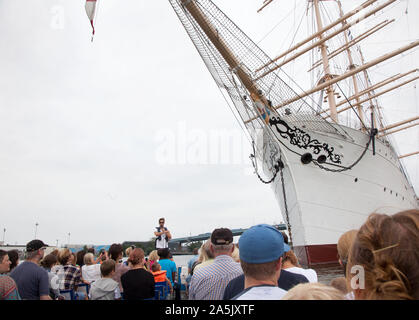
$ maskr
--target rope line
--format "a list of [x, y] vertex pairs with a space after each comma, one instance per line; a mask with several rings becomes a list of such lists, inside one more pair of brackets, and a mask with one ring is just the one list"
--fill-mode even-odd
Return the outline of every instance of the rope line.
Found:
[[258, 174], [257, 161], [255, 155], [256, 154], [255, 150], [254, 141], [252, 144], [253, 150], [253, 154], [250, 155], [250, 158], [256, 174], [260, 181], [265, 184], [269, 184], [273, 182], [275, 179], [280, 169], [282, 162], [280, 158], [275, 166], [274, 164], [274, 166], [275, 171], [273, 177], [269, 180], [265, 180], [261, 177], [259, 173]]
[[286, 195], [285, 188], [285, 184], [283, 174], [283, 168], [281, 168], [280, 171], [281, 180], [283, 193], [284, 203], [285, 212], [287, 224], [287, 226], [289, 234], [289, 241], [292, 245], [293, 244], [292, 237], [291, 225], [290, 224], [288, 208]]

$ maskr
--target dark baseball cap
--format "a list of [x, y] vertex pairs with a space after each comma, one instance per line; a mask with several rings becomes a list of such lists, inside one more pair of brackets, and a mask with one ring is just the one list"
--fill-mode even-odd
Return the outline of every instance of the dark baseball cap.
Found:
[[38, 239], [34, 240], [33, 240], [28, 243], [27, 243], [26, 247], [26, 251], [29, 252], [38, 250], [44, 247], [45, 247], [49, 246], [45, 244], [40, 240], [36, 240]]
[[230, 229], [226, 228], [220, 228], [214, 230], [211, 235], [211, 243], [215, 245], [227, 245], [232, 243], [233, 241], [233, 235]]

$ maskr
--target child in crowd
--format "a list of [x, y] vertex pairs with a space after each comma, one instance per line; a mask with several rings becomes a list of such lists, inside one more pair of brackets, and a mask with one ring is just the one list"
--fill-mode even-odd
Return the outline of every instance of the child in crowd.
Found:
[[117, 300], [121, 299], [121, 296], [118, 283], [112, 279], [115, 273], [115, 266], [116, 264], [114, 260], [110, 259], [102, 262], [101, 266], [100, 264], [101, 279], [97, 280], [92, 283], [89, 296], [91, 300]]
[[58, 276], [51, 272], [51, 270], [54, 266], [58, 264], [58, 260], [56, 256], [52, 254], [48, 254], [41, 260], [40, 265], [47, 271], [49, 280], [49, 294], [52, 299], [56, 299], [60, 296], [59, 287], [59, 280]]
[[81, 268], [82, 276], [83, 280], [89, 284], [101, 278], [100, 266], [102, 265], [95, 263], [94, 255], [93, 254], [89, 252], [89, 253], [85, 254], [83, 260], [84, 260], [84, 264]]
[[152, 265], [159, 260], [159, 256], [157, 250], [153, 250], [149, 255], [147, 263], [148, 269], [148, 270], [152, 270]]
[[176, 278], [176, 274], [177, 270], [176, 263], [172, 260], [170, 258], [170, 252], [168, 248], [162, 248], [157, 251], [159, 258], [159, 263], [161, 267], [162, 270], [166, 270], [167, 272], [167, 276], [171, 282], [172, 286], [173, 285]]
[[161, 270], [161, 266], [158, 262], [154, 262], [151, 268], [152, 273], [154, 277], [155, 282], [162, 282], [166, 281], [166, 282], [170, 289], [170, 292], [172, 295], [173, 291], [173, 287], [170, 280], [168, 279], [166, 270]]

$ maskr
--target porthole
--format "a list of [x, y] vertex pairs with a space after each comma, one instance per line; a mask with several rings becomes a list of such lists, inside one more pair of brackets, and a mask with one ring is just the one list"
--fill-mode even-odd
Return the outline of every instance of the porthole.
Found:
[[312, 160], [312, 155], [310, 153], [306, 153], [302, 155], [301, 158], [301, 162], [304, 164], [309, 164]]
[[323, 164], [321, 163], [325, 163], [327, 159], [325, 155], [321, 155], [317, 158], [317, 162]]
[[355, 178], [354, 181], [357, 182], [358, 180], [358, 178]]

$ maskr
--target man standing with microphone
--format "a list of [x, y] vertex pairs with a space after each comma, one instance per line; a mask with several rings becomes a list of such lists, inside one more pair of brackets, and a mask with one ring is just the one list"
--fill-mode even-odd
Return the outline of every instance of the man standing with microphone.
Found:
[[168, 242], [172, 237], [169, 230], [165, 227], [164, 226], [165, 222], [165, 218], [160, 218], [159, 221], [159, 227], [156, 227], [157, 231], [153, 232], [157, 238], [156, 237], [155, 248], [157, 249], [164, 248], [168, 248]]

